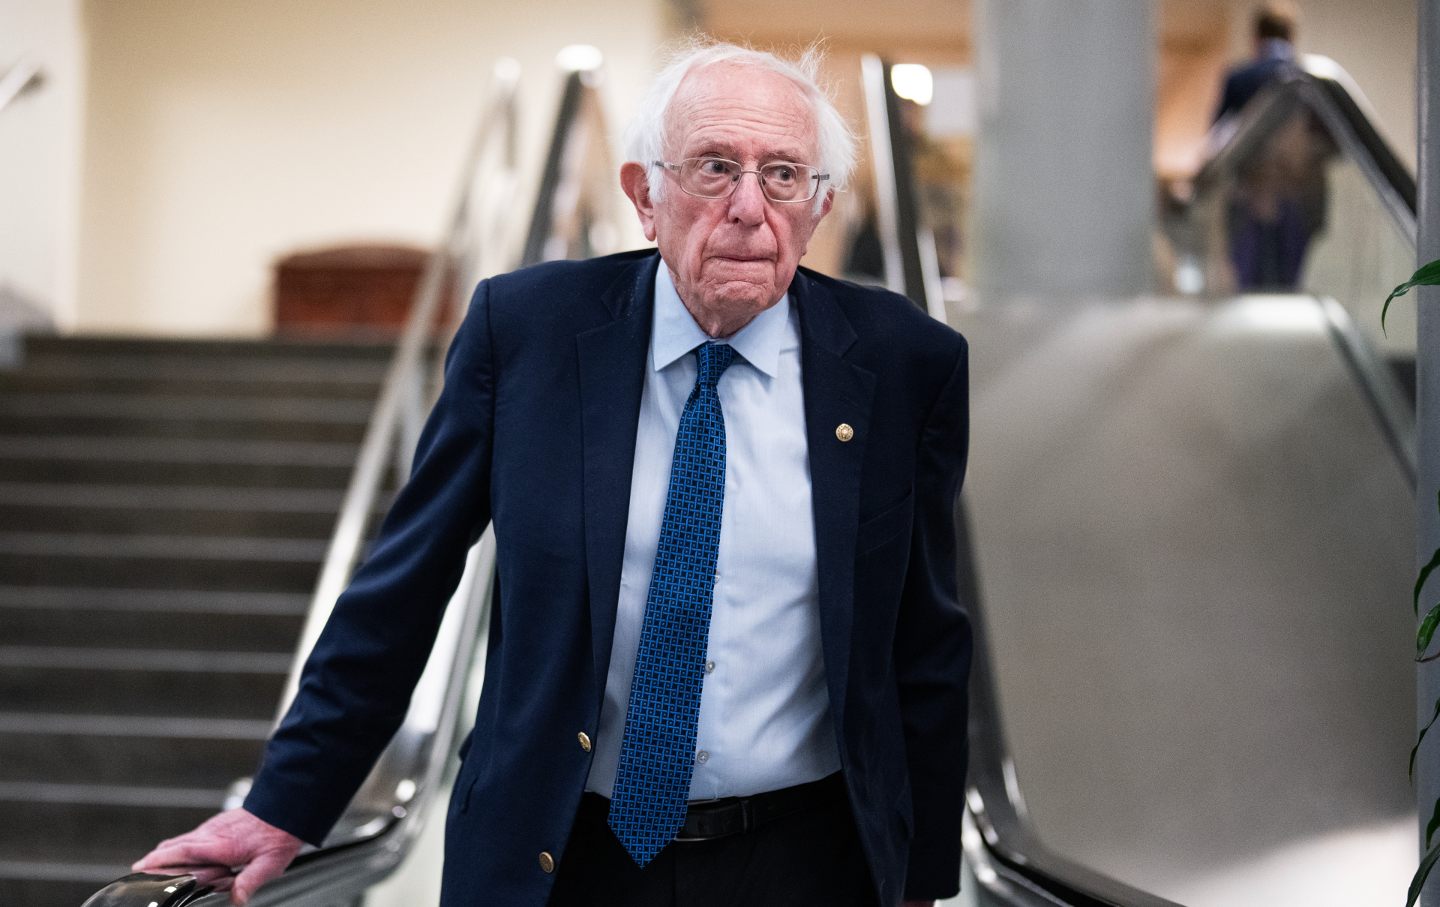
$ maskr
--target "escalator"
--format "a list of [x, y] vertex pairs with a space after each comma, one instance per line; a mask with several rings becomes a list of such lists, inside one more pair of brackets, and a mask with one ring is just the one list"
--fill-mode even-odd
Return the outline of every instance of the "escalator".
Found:
[[[970, 866], [979, 868], [969, 904], [1011, 904], [988, 881], [995, 866], [1072, 904], [1096, 893], [1094, 874], [1125, 885], [1097, 902], [1130, 905], [1138, 893], [1191, 907], [1401, 903], [1416, 860], [1414, 807], [1405, 768], [1414, 730], [1411, 613], [1413, 481], [1413, 324], [1391, 318], [1388, 336], [1378, 328], [1385, 293], [1414, 268], [1414, 183], [1367, 119], [1363, 98], [1333, 62], [1311, 59], [1305, 70], [1254, 103], [1195, 181], [1189, 203], [1166, 210], [1163, 292], [1139, 299], [968, 306], [950, 319], [972, 342], [972, 450], [965, 499], [984, 658], [972, 727]], [[1320, 140], [1328, 216], [1311, 240], [1297, 284], [1284, 291], [1237, 293], [1227, 226], [1245, 176], [1300, 128]]]

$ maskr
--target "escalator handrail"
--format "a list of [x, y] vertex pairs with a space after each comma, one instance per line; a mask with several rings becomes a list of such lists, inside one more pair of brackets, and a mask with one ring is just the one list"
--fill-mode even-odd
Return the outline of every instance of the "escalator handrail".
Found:
[[[980, 600], [980, 590], [964, 501], [956, 504], [958, 590], [961, 601], [969, 603], [975, 656], [972, 663], [969, 724], [970, 760], [966, 785], [967, 811], [979, 835], [968, 835], [965, 846], [973, 864], [983, 863], [987, 870], [976, 879], [1003, 903], [1040, 903], [1065, 907], [1178, 907], [1174, 903], [1125, 884], [1068, 859], [1047, 848], [1031, 830], [1003, 732]], [[871, 151], [877, 186], [877, 219], [885, 252], [887, 284], [942, 322], [947, 319], [942, 299], [937, 298], [937, 279], [926, 273], [920, 244], [924, 239], [915, 192], [911, 144], [899, 116], [900, 103], [889, 78], [890, 66], [875, 55], [867, 55], [861, 60]]]
[[[493, 143], [506, 142], [507, 157], [514, 153], [510, 136], [516, 129], [516, 96], [518, 75], [513, 64], [497, 65], [489, 98], [465, 162], [462, 179], [446, 222], [443, 242], [429, 257], [366, 430], [362, 444], [325, 557], [287, 684], [278, 706], [277, 718], [283, 717], [295, 695], [305, 661], [358, 563], [370, 522], [397, 454], [407, 458], [412, 447], [400, 433], [423, 418], [430, 400], [415, 385], [427, 375], [425, 362], [432, 344], [431, 329], [441, 311], [452, 270], [470, 236], [467, 227], [472, 212], [471, 185], [486, 178], [476, 171]], [[504, 166], [515, 167], [513, 157]]]
[[972, 665], [969, 728], [970, 746], [970, 768], [967, 779], [967, 808], [979, 833], [978, 840], [966, 841], [966, 850], [1025, 888], [1042, 891], [1056, 903], [1076, 907], [1178, 907], [1173, 902], [1126, 884], [1058, 854], [1040, 841], [1031, 827], [1013, 762], [1005, 738], [983, 610], [978, 606], [981, 593], [967, 510], [963, 501], [956, 506], [958, 587], [962, 600], [974, 603], [970, 613], [975, 653]]
[[[1302, 106], [1314, 112], [1337, 143], [1341, 152], [1355, 164], [1413, 250], [1417, 236], [1417, 190], [1415, 177], [1379, 133], [1370, 104], [1348, 73], [1335, 61], [1320, 55], [1302, 55], [1297, 68], [1286, 78], [1267, 88], [1237, 115], [1233, 124], [1217, 124], [1227, 135], [1196, 174], [1190, 210], [1203, 209], [1207, 194], [1224, 189], [1230, 175]], [[1381, 356], [1343, 308], [1327, 297], [1315, 296], [1331, 335], [1407, 480], [1413, 485], [1418, 471], [1413, 408], [1405, 403]]]
[[1212, 132], [1212, 144], [1217, 146], [1192, 178], [1196, 201], [1213, 188], [1225, 184], [1226, 178], [1291, 117], [1299, 104], [1313, 111], [1322, 121], [1343, 154], [1357, 166], [1403, 234], [1415, 242], [1417, 193], [1415, 177], [1376, 128], [1373, 109], [1350, 75], [1338, 63], [1323, 55], [1303, 54], [1296, 69], [1261, 92], [1232, 120], [1221, 121]]
[[864, 54], [861, 60], [861, 76], [865, 102], [870, 154], [877, 197], [875, 213], [881, 246], [886, 287], [905, 295], [936, 319], [944, 322], [946, 318], [933, 236], [923, 224], [915, 186], [913, 140], [905, 125], [900, 99], [891, 82], [893, 63], [875, 54]]
[[609, 221], [605, 235], [612, 237], [619, 233], [611, 200], [614, 184], [607, 181], [598, 197], [594, 197], [596, 186], [586, 180], [598, 172], [609, 178], [615, 172], [607, 143], [604, 108], [600, 95], [601, 74], [596, 61], [592, 66], [571, 70], [565, 81], [550, 142], [543, 166], [532, 215], [520, 259], [521, 266], [530, 266], [562, 254], [562, 248], [571, 253], [588, 254], [592, 237], [575, 235], [585, 231], [586, 224], [571, 215], [582, 215], [592, 203], [601, 210], [602, 221]]

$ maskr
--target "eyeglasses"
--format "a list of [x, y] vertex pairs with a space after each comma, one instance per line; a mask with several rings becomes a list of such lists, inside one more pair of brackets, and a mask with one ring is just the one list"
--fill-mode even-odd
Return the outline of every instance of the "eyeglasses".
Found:
[[676, 173], [680, 189], [691, 196], [713, 199], [725, 198], [733, 194], [741, 177], [746, 173], [755, 173], [763, 193], [769, 200], [779, 203], [796, 203], [808, 201], [814, 198], [822, 181], [829, 179], [829, 174], [821, 173], [814, 167], [786, 162], [769, 163], [755, 170], [747, 170], [738, 162], [716, 157], [693, 157], [674, 163], [656, 160], [653, 164]]

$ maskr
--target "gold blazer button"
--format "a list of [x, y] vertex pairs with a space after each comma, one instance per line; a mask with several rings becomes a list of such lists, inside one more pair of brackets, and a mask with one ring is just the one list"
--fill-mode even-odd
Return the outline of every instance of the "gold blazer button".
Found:
[[546, 873], [553, 873], [556, 865], [554, 858], [549, 852], [541, 852], [538, 857], [539, 867]]
[[593, 744], [590, 737], [583, 730], [577, 734], [578, 742], [583, 751], [588, 753], [591, 752]]
[[848, 423], [840, 423], [835, 430], [835, 434], [838, 440], [842, 442], [849, 442], [854, 436], [854, 430]]

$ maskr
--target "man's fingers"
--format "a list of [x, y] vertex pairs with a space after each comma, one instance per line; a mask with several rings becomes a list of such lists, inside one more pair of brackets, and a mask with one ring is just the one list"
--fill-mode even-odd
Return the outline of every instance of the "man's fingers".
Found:
[[[166, 867], [168, 871], [193, 876], [201, 885], [209, 885], [220, 890], [228, 889], [235, 875], [234, 870], [228, 867], [211, 865], [207, 866], [178, 866]], [[217, 883], [224, 879], [223, 886]]]
[[232, 894], [232, 902], [237, 905], [245, 905], [259, 887], [282, 874], [294, 856], [294, 851], [284, 850], [272, 850], [263, 852], [254, 858], [235, 879]]
[[212, 842], [204, 841], [198, 843], [181, 839], [175, 839], [158, 846], [131, 866], [135, 871], [143, 871], [175, 867], [217, 865], [224, 865], [218, 860], [221, 856]]

